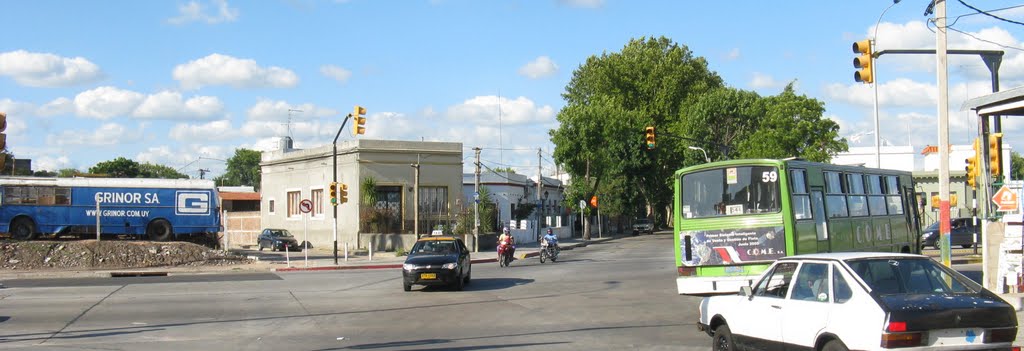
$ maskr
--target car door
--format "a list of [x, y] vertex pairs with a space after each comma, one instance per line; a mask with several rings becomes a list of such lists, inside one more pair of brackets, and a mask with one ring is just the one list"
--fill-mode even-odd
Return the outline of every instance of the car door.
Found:
[[782, 307], [789, 290], [792, 279], [797, 267], [797, 262], [779, 262], [772, 268], [771, 273], [765, 275], [752, 291], [752, 295], [747, 299], [741, 300], [735, 311], [742, 311], [742, 315], [727, 317], [727, 322], [732, 330], [736, 342], [758, 350], [782, 350], [782, 322], [781, 317]]
[[270, 246], [268, 239], [269, 234], [268, 230], [263, 230], [265, 231], [262, 231], [258, 238], [258, 245], [260, 245], [266, 247]]
[[464, 277], [469, 274], [470, 270], [470, 266], [471, 262], [468, 249], [462, 240], [456, 238], [456, 242], [459, 252], [459, 265], [461, 270], [461, 274], [460, 276]]
[[790, 295], [786, 300], [781, 302], [781, 308], [779, 312], [781, 319], [782, 341], [787, 345], [787, 349], [809, 349], [813, 348], [817, 334], [827, 325], [831, 309], [832, 293], [829, 264], [825, 262], [817, 262], [811, 261], [802, 263], [793, 281]]

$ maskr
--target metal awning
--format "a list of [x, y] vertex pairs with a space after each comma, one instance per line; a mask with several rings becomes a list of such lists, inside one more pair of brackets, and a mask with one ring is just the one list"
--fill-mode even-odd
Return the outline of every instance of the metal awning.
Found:
[[1012, 89], [993, 93], [968, 100], [962, 105], [961, 111], [973, 110], [976, 111], [978, 116], [1024, 116], [1024, 86]]

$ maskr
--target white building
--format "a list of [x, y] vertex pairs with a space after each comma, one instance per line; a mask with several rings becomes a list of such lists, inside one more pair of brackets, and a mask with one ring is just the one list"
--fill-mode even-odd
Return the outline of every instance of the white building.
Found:
[[[540, 228], [550, 227], [561, 237], [567, 237], [571, 235], [568, 221], [568, 210], [562, 205], [564, 197], [564, 191], [563, 183], [556, 178], [544, 177], [540, 190], [536, 178], [509, 172], [485, 172], [480, 175], [481, 192], [488, 191], [491, 201], [495, 203], [497, 209], [496, 228], [509, 227], [521, 242], [532, 242], [537, 232], [536, 215], [539, 211], [542, 217]], [[463, 191], [465, 203], [470, 204], [474, 203], [475, 187], [475, 173], [463, 173]], [[513, 220], [513, 213], [524, 204], [539, 204], [530, 217], [516, 221]], [[481, 221], [487, 220], [481, 217]]]

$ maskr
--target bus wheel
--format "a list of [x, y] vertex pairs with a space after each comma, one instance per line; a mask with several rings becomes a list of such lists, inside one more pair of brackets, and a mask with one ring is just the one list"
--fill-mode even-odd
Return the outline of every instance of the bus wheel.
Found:
[[173, 236], [173, 232], [170, 223], [162, 219], [151, 221], [147, 228], [146, 232], [150, 239], [156, 241], [167, 241], [171, 240]]
[[35, 230], [35, 226], [31, 219], [23, 217], [18, 217], [11, 225], [11, 234], [14, 239], [21, 240], [30, 240], [34, 239], [36, 235]]

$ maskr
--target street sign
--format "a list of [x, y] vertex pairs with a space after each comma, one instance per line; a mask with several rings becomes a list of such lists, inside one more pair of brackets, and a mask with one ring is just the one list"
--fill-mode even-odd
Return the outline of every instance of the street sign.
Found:
[[580, 200], [579, 205], [581, 211], [585, 209], [586, 207], [586, 201], [584, 200]]
[[1011, 190], [1006, 186], [1002, 186], [995, 194], [992, 199], [992, 200], [998, 207], [997, 211], [1001, 211], [1005, 212], [1010, 211], [1016, 211], [1019, 206], [1019, 199], [1016, 193]]
[[310, 213], [313, 207], [313, 203], [310, 200], [306, 199], [303, 199], [300, 203], [300, 211], [303, 213]]

